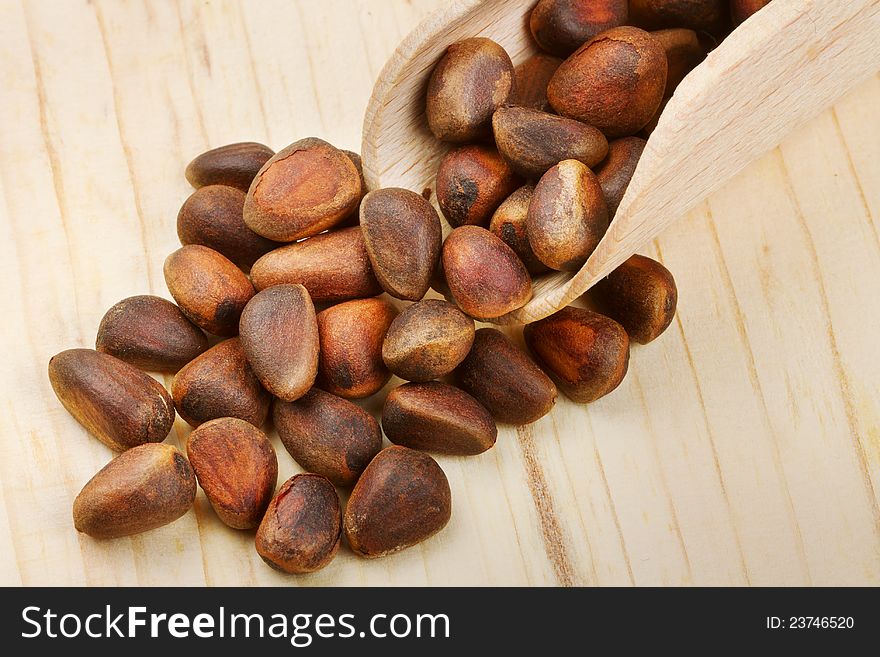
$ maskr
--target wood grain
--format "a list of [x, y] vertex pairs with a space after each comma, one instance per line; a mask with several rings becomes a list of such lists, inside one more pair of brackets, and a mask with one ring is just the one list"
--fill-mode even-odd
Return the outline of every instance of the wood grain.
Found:
[[[362, 119], [375, 77], [400, 39], [442, 0], [400, 1], [151, 2], [0, 0], [0, 271], [11, 309], [1, 327], [5, 422], [0, 429], [0, 584], [384, 585], [388, 584], [667, 585], [880, 584], [880, 384], [877, 328], [880, 324], [880, 130], [880, 77], [874, 76], [746, 169], [654, 240], [644, 253], [659, 258], [677, 275], [681, 310], [669, 331], [652, 345], [633, 347], [630, 375], [616, 392], [586, 408], [561, 400], [552, 413], [528, 429], [501, 428], [496, 447], [477, 458], [438, 458], [451, 481], [454, 512], [450, 525], [432, 540], [390, 558], [365, 562], [344, 549], [326, 570], [304, 577], [284, 577], [266, 567], [253, 550], [253, 533], [231, 531], [217, 519], [200, 491], [195, 510], [170, 526], [134, 538], [102, 543], [76, 534], [69, 511], [77, 491], [112, 455], [83, 431], [54, 398], [45, 373], [49, 356], [67, 347], [92, 346], [100, 317], [111, 304], [131, 294], [154, 293], [168, 298], [160, 263], [177, 245], [174, 217], [189, 191], [182, 172], [189, 159], [206, 148], [237, 140], [261, 140], [277, 149], [304, 136], [321, 136], [345, 148], [358, 149]], [[282, 479], [299, 471], [273, 434]], [[189, 431], [179, 419], [169, 441], [182, 447]], [[363, 405], [373, 413], [381, 407], [381, 395]]]

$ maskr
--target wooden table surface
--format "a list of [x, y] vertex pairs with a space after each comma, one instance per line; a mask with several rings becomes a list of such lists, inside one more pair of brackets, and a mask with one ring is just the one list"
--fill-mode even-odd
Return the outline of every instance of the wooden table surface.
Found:
[[[529, 428], [501, 427], [496, 448], [476, 458], [437, 458], [451, 479], [454, 511], [450, 524], [438, 537], [392, 557], [365, 562], [344, 549], [328, 568], [311, 576], [285, 577], [267, 568], [253, 551], [253, 533], [231, 531], [218, 521], [200, 492], [195, 510], [170, 526], [132, 538], [103, 543], [76, 533], [71, 522], [71, 500], [112, 453], [70, 418], [53, 395], [45, 372], [50, 355], [69, 347], [91, 347], [103, 312], [120, 298], [146, 292], [168, 297], [162, 274], [163, 257], [176, 248], [176, 212], [190, 191], [182, 169], [197, 152], [232, 141], [257, 140], [278, 148], [304, 136], [321, 136], [343, 148], [358, 149], [364, 107], [382, 64], [408, 30], [444, 0], [225, 1], [1, 0], [0, 7], [0, 273], [8, 303], [1, 330], [4, 409], [0, 440], [0, 584], [259, 585], [512, 584], [541, 585], [847, 585], [880, 583], [880, 225], [880, 79], [875, 75], [760, 160], [664, 233], [648, 251], [675, 272], [680, 292], [679, 314], [669, 331], [652, 345], [633, 348], [629, 376], [615, 393], [587, 407], [561, 400], [551, 414]], [[299, 470], [275, 438], [282, 478]], [[179, 418], [169, 441], [183, 447], [189, 430]]]

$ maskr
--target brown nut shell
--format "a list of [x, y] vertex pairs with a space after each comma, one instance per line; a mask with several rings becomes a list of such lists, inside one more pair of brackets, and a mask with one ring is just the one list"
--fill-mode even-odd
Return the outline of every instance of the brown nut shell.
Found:
[[456, 303], [467, 314], [478, 319], [494, 319], [525, 305], [532, 298], [532, 286], [528, 271], [510, 247], [488, 230], [475, 226], [462, 226], [452, 231], [443, 245], [442, 256], [443, 267], [447, 284]]
[[436, 299], [425, 299], [408, 307], [394, 319], [387, 332], [382, 349], [383, 360], [392, 373], [406, 380], [419, 382], [430, 381], [450, 373], [466, 357], [474, 338], [474, 321], [451, 303]]
[[285, 482], [271, 502], [256, 533], [255, 547], [258, 553], [268, 565], [282, 572], [293, 574], [314, 572], [323, 568], [331, 562], [338, 551], [342, 532], [341, 508], [336, 490], [328, 480], [316, 474], [305, 473], [296, 475]]
[[239, 338], [232, 338], [216, 345], [182, 368], [174, 378], [171, 389], [175, 407], [182, 418], [194, 428], [211, 419], [226, 417], [237, 417], [258, 427], [262, 426], [268, 413], [271, 397], [263, 388], [249, 365]]
[[500, 154], [515, 172], [525, 178], [539, 178], [549, 169], [563, 160], [572, 159], [578, 160], [592, 168], [604, 159], [608, 150], [608, 142], [600, 130], [575, 120], [521, 107], [502, 107], [495, 112], [492, 121], [496, 144]]
[[362, 159], [360, 154], [347, 150], [341, 150], [354, 164], [359, 176], [361, 185], [361, 197], [357, 207], [344, 219], [335, 226], [339, 228], [359, 225], [359, 210], [360, 204], [363, 200], [364, 196], [369, 192], [363, 172]]
[[352, 491], [344, 516], [344, 529], [351, 548], [356, 554], [368, 558], [375, 558], [396, 552], [424, 541], [444, 528], [450, 519], [452, 503], [450, 487], [445, 474], [435, 460], [425, 453], [399, 446], [392, 446], [383, 450], [372, 460]]
[[517, 190], [502, 203], [492, 216], [489, 227], [490, 231], [507, 244], [516, 254], [526, 267], [530, 274], [535, 275], [547, 272], [550, 269], [535, 256], [528, 239], [527, 228], [527, 219], [528, 209], [534, 190], [534, 185], [525, 185]]
[[54, 392], [65, 408], [84, 428], [113, 450], [123, 451], [145, 443], [156, 443], [165, 440], [173, 425], [175, 414], [171, 397], [160, 383], [135, 367], [110, 355], [87, 349], [69, 349], [54, 356], [49, 360], [48, 375]]
[[595, 249], [609, 225], [608, 211], [602, 191], [596, 176], [582, 163], [576, 160], [565, 160], [552, 168], [543, 176], [536, 186], [529, 205], [526, 224], [529, 243], [536, 257], [544, 264], [552, 269], [566, 271], [577, 271]]
[[295, 402], [275, 401], [273, 407], [274, 425], [284, 446], [290, 454], [305, 470], [324, 476], [335, 485], [342, 487], [353, 486], [365, 468], [382, 447], [382, 434], [378, 422], [368, 413], [352, 402], [319, 389], [314, 388]]
[[320, 235], [274, 250], [259, 259], [251, 269], [251, 278], [256, 289], [261, 290], [280, 284], [301, 284], [307, 289], [314, 302], [335, 302], [378, 295], [383, 291], [372, 270], [361, 229], [356, 226]]
[[546, 92], [549, 81], [563, 60], [543, 53], [538, 53], [530, 57], [514, 68], [514, 91], [508, 103], [518, 106], [543, 111], [549, 111], [550, 107]]
[[182, 205], [177, 218], [177, 233], [182, 245], [198, 244], [212, 249], [222, 254], [239, 267], [245, 270], [249, 269], [258, 258], [281, 245], [256, 234], [245, 225], [243, 218], [243, 209], [246, 193], [234, 187], [222, 185], [207, 185], [196, 190]]
[[382, 413], [382, 427], [390, 442], [410, 448], [452, 455], [477, 455], [493, 447], [497, 437], [497, 427], [488, 410], [469, 394], [450, 385], [437, 381], [421, 383], [408, 383], [391, 390], [385, 402]]
[[396, 298], [415, 301], [420, 300], [430, 288], [430, 279], [439, 258], [442, 234], [439, 216], [431, 204], [420, 195], [405, 189], [387, 188], [370, 192], [361, 203], [360, 222], [366, 248], [374, 273], [385, 291]]
[[543, 51], [566, 58], [585, 42], [604, 30], [625, 24], [628, 16], [627, 0], [539, 0], [530, 15], [529, 26], [535, 40]]
[[246, 193], [259, 169], [274, 155], [274, 151], [263, 144], [252, 142], [242, 142], [222, 146], [203, 153], [192, 160], [186, 168], [185, 176], [192, 186], [198, 188], [209, 185], [225, 185], [235, 187]]
[[105, 314], [100, 323], [96, 340], [96, 350], [116, 357], [143, 370], [162, 372], [175, 372], [207, 349], [208, 341], [204, 333], [189, 321], [183, 313], [175, 304], [156, 296], [142, 295], [126, 298], [113, 305]]
[[305, 287], [301, 285], [278, 285], [263, 290], [255, 295], [242, 312], [240, 326], [241, 344], [253, 371], [265, 389], [277, 397], [289, 401], [299, 398], [311, 388], [317, 376], [319, 349], [318, 324], [313, 303]]
[[730, 0], [730, 4], [731, 16], [734, 26], [737, 26], [759, 10], [770, 3], [770, 0]]
[[611, 392], [621, 383], [627, 371], [629, 358], [629, 340], [625, 329], [612, 319], [598, 313], [583, 309], [569, 306], [546, 318], [525, 326], [524, 337], [527, 345], [538, 362], [554, 379], [561, 390], [573, 401], [583, 403], [591, 402]]
[[260, 169], [249, 189], [244, 206], [244, 221], [251, 230], [271, 240], [287, 242], [318, 234], [339, 223], [355, 210], [361, 198], [360, 176], [354, 163], [346, 154], [325, 141], [315, 138], [308, 138], [297, 141], [276, 154]]
[[665, 52], [658, 41], [648, 33], [638, 28], [623, 26], [604, 31], [583, 45], [557, 69], [548, 86], [548, 98], [553, 109], [561, 115], [581, 121], [599, 129], [609, 138], [635, 134], [651, 120], [662, 100], [666, 84], [667, 64]]
[[164, 264], [164, 275], [168, 289], [182, 311], [190, 321], [210, 333], [221, 336], [233, 336], [237, 334], [239, 318], [244, 307], [254, 294], [254, 288], [246, 275], [227, 258], [214, 250], [200, 245], [186, 245], [169, 255]]
[[398, 312], [393, 305], [381, 298], [373, 298], [349, 301], [326, 309], [317, 314], [317, 321], [321, 347], [318, 368], [317, 386], [326, 391], [347, 399], [368, 397], [381, 389], [392, 376], [382, 360], [382, 346], [387, 330]]
[[135, 447], [114, 458], [87, 483], [76, 497], [73, 506], [74, 525], [77, 530], [95, 538], [103, 539], [124, 537], [150, 530], [170, 523], [182, 517], [192, 506], [196, 492], [196, 477], [185, 457], [172, 445], [151, 443]]
[[719, 34], [725, 30], [727, 19], [727, 0], [629, 0], [629, 23], [648, 29], [673, 28], [679, 27]]
[[638, 137], [626, 137], [610, 142], [608, 157], [594, 170], [608, 208], [609, 217], [613, 218], [631, 180], [646, 145], [646, 141]]
[[236, 529], [250, 529], [257, 526], [273, 496], [277, 480], [278, 466], [275, 451], [266, 435], [251, 424], [237, 418], [218, 418], [202, 424], [191, 433], [187, 445], [187, 455], [198, 480], [216, 514], [227, 525]]
[[677, 307], [677, 289], [672, 273], [660, 263], [645, 256], [633, 255], [604, 279], [595, 284], [589, 293], [602, 312], [622, 325], [632, 341], [642, 344], [647, 344], [661, 335], [672, 322]]
[[517, 347], [501, 332], [492, 328], [482, 328], [476, 332], [474, 343], [468, 355], [455, 371], [455, 379], [458, 386], [467, 392], [483, 405], [497, 421], [517, 425], [529, 424], [548, 414], [556, 402], [557, 392], [555, 384], [526, 354]]
[[667, 77], [664, 98], [670, 97], [687, 74], [703, 61], [706, 54], [695, 31], [682, 28], [670, 28], [651, 32], [651, 35], [659, 42], [667, 56]]
[[512, 63], [506, 51], [497, 43], [487, 38], [475, 37], [451, 44], [430, 75], [426, 99], [426, 117], [430, 130], [439, 140], [458, 143], [471, 141], [488, 134], [489, 124], [493, 111], [508, 101], [513, 89], [514, 80]]

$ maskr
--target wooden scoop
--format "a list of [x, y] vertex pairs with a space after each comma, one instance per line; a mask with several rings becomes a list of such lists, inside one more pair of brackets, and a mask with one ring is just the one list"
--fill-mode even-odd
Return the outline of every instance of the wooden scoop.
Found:
[[[522, 308], [499, 319], [500, 324], [534, 322], [568, 305], [659, 233], [755, 159], [779, 143], [784, 136], [827, 107], [863, 79], [880, 69], [880, 0], [775, 0], [740, 26], [680, 84], [650, 138], [631, 183], [606, 234], [585, 265], [575, 274], [555, 273], [536, 279], [533, 299]], [[506, 48], [515, 65], [536, 51], [528, 29], [528, 16], [536, 0], [456, 0], [428, 17], [403, 41], [382, 70], [366, 110], [362, 150], [365, 178], [370, 189], [395, 186], [418, 191], [433, 189], [437, 166], [449, 146], [437, 141], [429, 131], [424, 114], [426, 87], [431, 70], [450, 44], [472, 36], [490, 37]]]

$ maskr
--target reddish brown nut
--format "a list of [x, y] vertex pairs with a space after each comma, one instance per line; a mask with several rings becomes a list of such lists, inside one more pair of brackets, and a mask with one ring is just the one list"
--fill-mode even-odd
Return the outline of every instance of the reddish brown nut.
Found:
[[455, 371], [456, 383], [484, 406], [497, 421], [516, 425], [529, 424], [548, 414], [556, 402], [557, 390], [551, 379], [524, 353], [518, 348], [500, 331], [490, 328], [483, 328], [477, 331], [471, 351]]
[[656, 128], [663, 112], [670, 99], [664, 99], [651, 121], [636, 135], [640, 138], [647, 140]]
[[391, 446], [381, 451], [370, 463], [352, 491], [344, 517], [344, 529], [351, 548], [356, 554], [368, 558], [381, 557], [420, 543], [440, 531], [450, 520], [452, 501], [448, 480], [437, 462], [427, 454], [400, 446]]
[[536, 42], [544, 51], [566, 58], [584, 43], [602, 31], [625, 24], [627, 20], [627, 0], [539, 0], [530, 15], [530, 30]]
[[314, 572], [328, 565], [338, 552], [342, 531], [342, 519], [339, 498], [332, 484], [325, 478], [315, 474], [305, 473], [293, 476], [283, 484], [269, 506], [257, 531], [255, 545], [258, 553], [268, 565], [283, 572], [293, 574]]
[[523, 178], [538, 178], [554, 165], [566, 159], [575, 159], [592, 168], [606, 157], [609, 144], [602, 132], [581, 122], [534, 110], [518, 107], [503, 107], [495, 112], [492, 123], [498, 151], [513, 170]]
[[301, 285], [278, 285], [263, 290], [255, 295], [242, 312], [240, 326], [240, 338], [242, 347], [253, 370], [265, 389], [275, 396], [288, 401], [292, 401], [302, 396], [313, 386], [318, 368], [319, 343], [318, 328], [314, 306], [306, 289]]
[[176, 305], [162, 298], [148, 295], [141, 295], [124, 299], [110, 308], [102, 319], [97, 333], [96, 344], [97, 351], [114, 356], [132, 365], [149, 371], [166, 372], [175, 372], [207, 349], [208, 341], [203, 332], [191, 323]]
[[488, 230], [475, 226], [462, 226], [452, 231], [443, 245], [442, 258], [446, 281], [457, 305], [467, 314], [478, 319], [490, 319], [499, 317], [525, 305], [532, 297], [531, 279], [526, 268], [510, 247]]
[[492, 114], [496, 109], [508, 101], [513, 89], [513, 65], [506, 51], [498, 44], [490, 39], [477, 37], [466, 39], [450, 46], [435, 67], [430, 77], [427, 93], [426, 115], [429, 128], [438, 139], [451, 142], [465, 142], [474, 140], [487, 134]]
[[475, 399], [461, 390], [439, 381], [408, 383], [391, 390], [385, 402], [382, 413], [382, 427], [390, 442], [410, 448], [452, 455], [477, 455], [489, 449], [496, 443], [497, 427], [489, 412]]
[[439, 258], [442, 234], [439, 216], [430, 203], [418, 194], [404, 189], [388, 188], [370, 192], [362, 201], [360, 213], [360, 222], [368, 255], [375, 275], [386, 292], [397, 298], [416, 301], [422, 298], [429, 288], [431, 275]]
[[667, 56], [667, 77], [664, 98], [670, 97], [687, 74], [703, 61], [706, 55], [696, 33], [692, 30], [680, 28], [671, 28], [651, 32], [652, 36], [660, 43]]
[[515, 85], [509, 104], [542, 111], [549, 111], [550, 107], [546, 92], [549, 81], [562, 62], [561, 59], [542, 53], [538, 53], [530, 57], [515, 68], [514, 73]]
[[358, 225], [359, 221], [359, 208], [364, 196], [369, 192], [363, 172], [362, 159], [359, 154], [348, 150], [341, 151], [350, 159], [355, 166], [359, 176], [361, 185], [361, 197], [357, 207], [344, 219], [337, 224], [338, 228]]
[[598, 128], [609, 138], [635, 134], [651, 120], [663, 97], [666, 83], [667, 67], [666, 55], [658, 41], [648, 33], [637, 28], [624, 26], [610, 29], [598, 35], [583, 45], [560, 66], [548, 84], [548, 98], [554, 110], [561, 115], [578, 120]]
[[625, 329], [612, 319], [595, 312], [569, 306], [546, 318], [524, 327], [524, 337], [527, 345], [541, 366], [553, 376], [560, 389], [573, 401], [583, 403], [591, 402], [613, 391], [622, 381], [627, 371], [629, 358], [629, 340]]
[[243, 211], [245, 192], [233, 187], [222, 185], [208, 185], [198, 189], [185, 201], [178, 214], [177, 221], [177, 232], [182, 245], [197, 244], [213, 249], [226, 257], [240, 268], [248, 270], [259, 257], [282, 244], [265, 238], [255, 233], [246, 226], [243, 219]]
[[278, 284], [301, 284], [307, 289], [314, 302], [335, 302], [378, 295], [382, 289], [372, 270], [361, 229], [356, 226], [313, 237], [275, 250], [260, 258], [251, 269], [251, 280], [258, 291]]
[[263, 432], [249, 423], [236, 418], [219, 418], [202, 424], [191, 433], [187, 445], [187, 454], [198, 480], [216, 514], [227, 525], [236, 529], [250, 529], [259, 525], [265, 511], [272, 498], [277, 481], [277, 458], [271, 443]]
[[238, 332], [238, 321], [244, 307], [254, 294], [254, 288], [244, 273], [223, 255], [209, 248], [199, 245], [186, 245], [167, 257], [164, 267], [164, 275], [168, 289], [182, 311], [190, 321], [210, 333], [221, 336], [235, 336]]
[[263, 388], [250, 366], [238, 338], [233, 338], [218, 344], [202, 354], [179, 371], [173, 381], [171, 389], [175, 407], [182, 418], [194, 428], [211, 419], [225, 417], [237, 417], [259, 427], [263, 424], [268, 413], [271, 397]]
[[293, 143], [272, 157], [260, 170], [249, 189], [244, 206], [244, 220], [248, 227], [259, 235], [273, 240], [287, 242], [318, 234], [342, 221], [356, 209], [361, 197], [360, 176], [354, 163], [346, 154], [325, 141], [314, 138], [307, 138]]
[[173, 426], [175, 414], [172, 399], [161, 384], [135, 367], [112, 356], [87, 349], [69, 349], [54, 356], [49, 360], [48, 373], [54, 392], [65, 408], [84, 428], [113, 450], [122, 451], [146, 443], [160, 442], [165, 439]]
[[184, 515], [192, 506], [196, 492], [196, 479], [192, 469], [182, 454], [174, 446], [152, 443], [135, 447], [113, 459], [88, 482], [77, 496], [73, 505], [74, 526], [79, 531], [95, 538], [103, 539], [124, 537], [150, 530], [171, 523]]
[[735, 26], [740, 24], [759, 10], [770, 3], [770, 0], [730, 0], [731, 17]]
[[369, 463], [382, 447], [382, 435], [378, 422], [368, 413], [352, 402], [318, 389], [314, 388], [295, 402], [274, 401], [273, 410], [274, 425], [284, 446], [293, 458], [306, 470], [324, 476], [337, 486], [348, 487], [353, 485]]
[[671, 28], [679, 27], [718, 34], [723, 31], [726, 25], [726, 0], [629, 0], [629, 20], [631, 24], [648, 29]]
[[318, 314], [317, 319], [321, 347], [318, 368], [317, 386], [326, 391], [345, 398], [361, 398], [370, 396], [382, 388], [391, 377], [382, 359], [382, 345], [389, 326], [397, 314], [396, 308], [383, 299], [374, 298], [349, 301], [326, 309]]
[[504, 199], [516, 189], [520, 181], [495, 148], [479, 145], [469, 145], [450, 150], [444, 157], [439, 167], [436, 182], [437, 201], [446, 219], [452, 227], [467, 225], [487, 225], [492, 214]]
[[252, 142], [241, 142], [227, 145], [207, 151], [190, 162], [186, 169], [185, 176], [192, 186], [198, 188], [209, 185], [228, 185], [246, 192], [260, 168], [274, 155], [274, 151], [263, 144]]
[[637, 137], [626, 137], [610, 142], [608, 157], [594, 170], [607, 205], [609, 216], [613, 218], [630, 182], [646, 145], [646, 141]]
[[549, 170], [538, 183], [530, 201], [526, 223], [529, 242], [537, 258], [552, 270], [577, 271], [595, 249], [607, 229], [609, 221], [605, 200], [597, 178], [584, 164], [575, 160], [565, 160]]
[[425, 299], [408, 307], [392, 322], [386, 334], [382, 349], [383, 360], [392, 373], [406, 380], [421, 382], [433, 380], [450, 373], [467, 355], [474, 338], [474, 321], [449, 302], [436, 299]]
[[490, 231], [507, 244], [517, 255], [532, 275], [540, 274], [549, 271], [547, 267], [535, 256], [528, 239], [526, 224], [528, 209], [534, 190], [534, 186], [526, 185], [517, 190], [502, 203], [493, 215], [489, 227]]
[[642, 255], [633, 255], [608, 276], [597, 283], [590, 291], [591, 298], [595, 300], [602, 312], [622, 325], [632, 341], [646, 345], [663, 333], [670, 324], [675, 314], [677, 303], [677, 290], [673, 275], [660, 263]]

